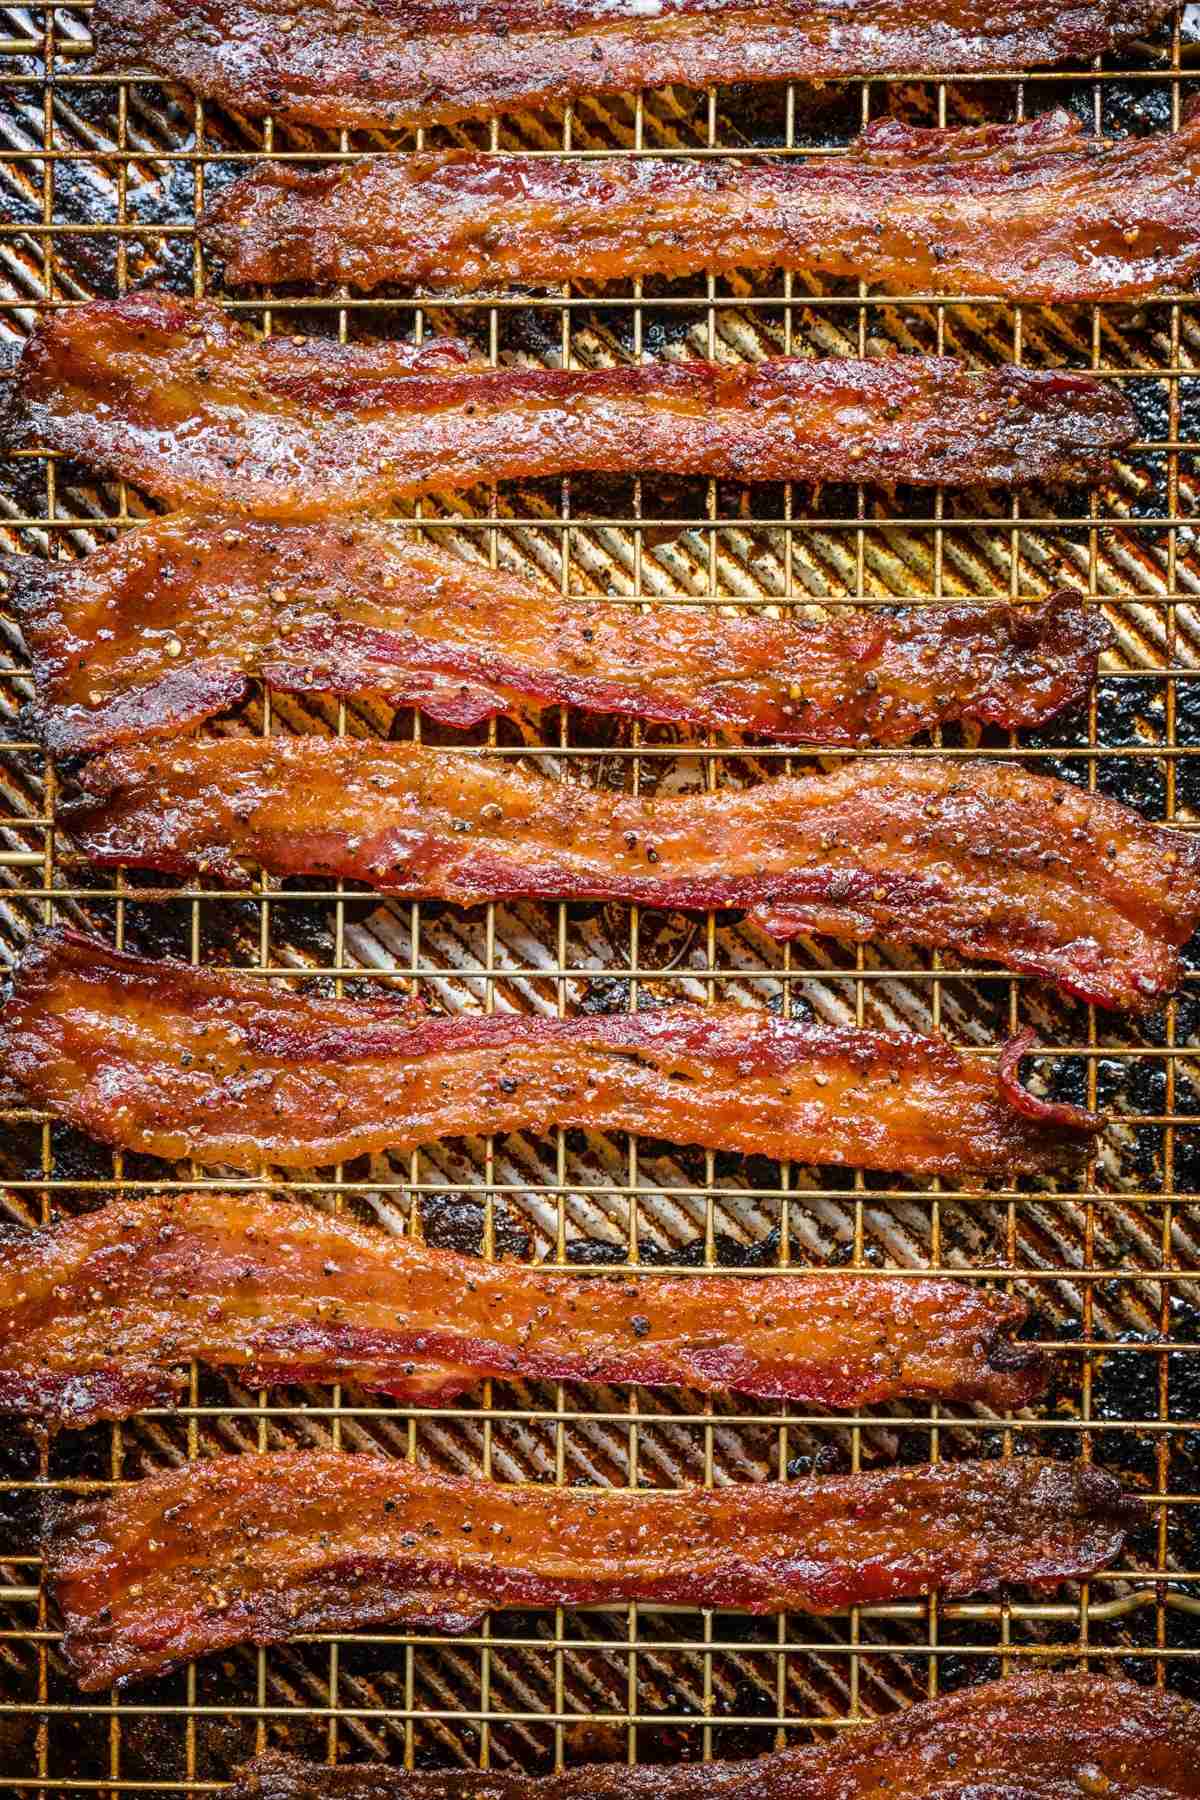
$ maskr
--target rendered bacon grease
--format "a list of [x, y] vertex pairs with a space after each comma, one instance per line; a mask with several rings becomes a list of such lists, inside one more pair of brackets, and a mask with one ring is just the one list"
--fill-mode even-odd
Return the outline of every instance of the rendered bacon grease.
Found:
[[47, 1111], [107, 1143], [156, 1155], [254, 1169], [264, 1161], [297, 1168], [326, 1165], [374, 1150], [404, 1150], [448, 1136], [568, 1126], [640, 1132], [676, 1142], [812, 1162], [901, 1171], [1006, 1177], [1079, 1165], [1101, 1121], [1073, 1106], [1041, 1100], [1020, 1084], [1017, 1070], [1031, 1039], [1014, 1038], [995, 1063], [959, 1053], [941, 1038], [804, 1024], [729, 1005], [564, 1018], [507, 1014], [438, 1017], [396, 999], [327, 1000], [243, 973], [205, 971], [171, 960], [147, 961], [66, 930], [39, 933], [23, 957], [0, 1015], [0, 1071]]
[[712, 608], [659, 604], [649, 614], [634, 606], [568, 598], [511, 574], [456, 557], [371, 519], [284, 524], [220, 514], [183, 514], [150, 522], [82, 560], [60, 563], [0, 553], [0, 569], [32, 656], [39, 727], [48, 746], [59, 754], [85, 752], [184, 728], [244, 700], [253, 677], [277, 691], [380, 698], [454, 726], [471, 726], [499, 713], [552, 704], [707, 729], [731, 729], [820, 744], [899, 743], [939, 724], [968, 719], [1013, 730], [1038, 725], [1087, 693], [1111, 633], [1097, 607], [1067, 590], [1036, 606], [923, 604], [905, 609], [834, 610], [820, 620], [725, 615]]
[[85, 793], [59, 812], [90, 862], [246, 882], [252, 871], [364, 881], [385, 893], [471, 905], [485, 899], [611, 900], [681, 909], [741, 908], [778, 939], [814, 932], [854, 941], [880, 939], [954, 950], [1053, 981], [1072, 995], [1109, 1007], [1146, 1008], [1174, 989], [1182, 975], [1178, 952], [1200, 921], [1200, 844], [1111, 800], [1011, 763], [931, 757], [843, 762], [833, 773], [771, 779], [747, 788], [641, 798], [521, 771], [510, 761], [367, 739], [250, 737], [131, 747], [96, 759], [81, 774]]
[[1021, 123], [941, 130], [879, 119], [842, 155], [766, 159], [533, 156], [454, 152], [373, 157], [319, 171], [289, 163], [261, 163], [211, 204], [201, 230], [207, 244], [225, 258], [227, 279], [239, 283], [347, 284], [362, 291], [393, 281], [432, 291], [484, 291], [505, 285], [544, 287], [561, 283], [783, 268], [863, 280], [887, 292], [994, 296], [1051, 303], [1131, 300], [1191, 284], [1200, 266], [1200, 110], [1193, 104], [1179, 130], [1100, 143], [1063, 109]]
[[203, 1189], [171, 1197], [114, 1200], [97, 1210], [38, 1231], [0, 1230], [0, 1408], [25, 1411], [48, 1425], [81, 1426], [173, 1400], [183, 1384], [176, 1367], [194, 1360], [232, 1372], [246, 1386], [345, 1381], [421, 1404], [447, 1402], [487, 1377], [681, 1386], [831, 1407], [856, 1407], [908, 1396], [984, 1401], [998, 1409], [1025, 1404], [1045, 1387], [1049, 1364], [1038, 1348], [1012, 1340], [1027, 1313], [1020, 1299], [964, 1281], [871, 1274], [671, 1276], [628, 1272], [561, 1274], [509, 1261], [495, 1264], [385, 1233], [280, 1199]]
[[736, 1762], [637, 1766], [620, 1763], [571, 1767], [541, 1779], [514, 1772], [469, 1770], [412, 1772], [375, 1763], [329, 1767], [277, 1751], [265, 1753], [239, 1771], [229, 1800], [716, 1800], [878, 1800], [979, 1800], [980, 1794], [1003, 1793], [1007, 1800], [1071, 1800], [1099, 1790], [1108, 1800], [1194, 1800], [1200, 1753], [1200, 1708], [1170, 1692], [1092, 1674], [1038, 1671], [978, 1685], [823, 1737], [811, 1745]]
[[1087, 374], [1004, 366], [977, 371], [946, 357], [788, 359], [732, 364], [691, 360], [592, 368], [490, 367], [462, 362], [462, 345], [344, 344], [320, 338], [252, 338], [213, 304], [150, 292], [51, 312], [27, 340], [12, 383], [6, 437], [77, 457], [173, 505], [200, 504], [273, 517], [307, 518], [369, 510], [394, 498], [576, 471], [700, 475], [750, 482], [976, 485], [1085, 481], [1108, 471], [1113, 453], [1136, 438], [1137, 420], [1120, 388]]
[[1169, 9], [1164, 0], [1002, 0], [984, 9], [965, 0], [874, 0], [869, 6], [844, 0], [612, 0], [303, 0], [98, 0], [90, 18], [101, 68], [144, 68], [246, 112], [330, 126], [406, 126], [565, 102], [582, 93], [607, 93], [677, 83], [695, 86], [923, 71], [930, 75], [1009, 70], [1070, 59], [1087, 60], [1154, 27]]
[[447, 1476], [410, 1463], [357, 1455], [303, 1451], [219, 1456], [123, 1486], [107, 1497], [52, 1509], [45, 1546], [46, 1577], [65, 1622], [64, 1650], [82, 1688], [90, 1691], [243, 1642], [270, 1644], [305, 1633], [397, 1624], [452, 1633], [475, 1629], [490, 1608], [574, 1606], [632, 1601], [766, 1612], [802, 1609], [819, 1613], [935, 1592], [949, 1599], [1014, 1581], [1042, 1590], [1094, 1574], [1117, 1558], [1138, 1511], [1112, 1476], [1090, 1465], [1036, 1459], [960, 1462], [799, 1481], [653, 1491], [512, 1484]]

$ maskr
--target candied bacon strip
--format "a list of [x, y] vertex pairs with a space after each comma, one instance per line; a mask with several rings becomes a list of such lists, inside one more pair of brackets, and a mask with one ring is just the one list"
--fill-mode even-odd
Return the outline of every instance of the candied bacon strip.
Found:
[[584, 93], [606, 93], [678, 83], [694, 86], [922, 71], [931, 75], [1011, 69], [1092, 57], [1153, 27], [1169, 9], [1165, 0], [1002, 0], [985, 8], [966, 0], [928, 0], [916, 7], [894, 0], [621, 0], [311, 0], [97, 0], [90, 17], [101, 69], [143, 68], [249, 113], [332, 126], [402, 127], [560, 103]]
[[914, 1172], [1003, 1176], [1052, 1170], [1081, 1161], [1101, 1121], [1073, 1106], [1039, 1100], [1017, 1082], [1015, 1058], [1032, 1046], [1022, 1037], [1000, 1071], [936, 1038], [789, 1022], [729, 1005], [571, 1018], [503, 1014], [441, 1017], [387, 999], [323, 1001], [245, 973], [204, 971], [173, 960], [147, 961], [74, 932], [41, 931], [25, 953], [0, 1016], [0, 1070], [35, 1103], [109, 1144], [162, 1156], [255, 1169], [265, 1160], [288, 1168], [327, 1165], [370, 1151], [408, 1149], [444, 1137], [565, 1125], [640, 1132], [678, 1142], [802, 1161]]
[[756, 481], [975, 484], [1084, 480], [1108, 470], [1112, 452], [1136, 438], [1136, 417], [1120, 390], [1085, 374], [1004, 367], [974, 372], [949, 358], [777, 359], [753, 365], [690, 361], [594, 368], [433, 366], [438, 350], [273, 338], [256, 344], [215, 305], [145, 293], [56, 311], [45, 317], [25, 345], [13, 382], [7, 435], [85, 460], [174, 505], [198, 502], [248, 513], [300, 518], [367, 509], [395, 497], [579, 470], [634, 474], [648, 470]]
[[170, 732], [240, 703], [255, 676], [279, 691], [380, 697], [393, 705], [414, 705], [442, 723], [467, 727], [526, 704], [557, 704], [707, 729], [729, 728], [822, 744], [897, 743], [944, 722], [971, 719], [1015, 730], [1041, 723], [1086, 694], [1111, 635], [1100, 611], [1066, 589], [1036, 607], [925, 604], [902, 610], [837, 610], [821, 621], [719, 615], [712, 607], [657, 606], [649, 615], [634, 607], [569, 599], [503, 571], [464, 561], [368, 519], [286, 524], [223, 515], [180, 515], [152, 521], [83, 560], [58, 563], [0, 552], [0, 570], [33, 660], [40, 731], [55, 754], [76, 754]]
[[528, 1486], [452, 1477], [404, 1462], [316, 1451], [224, 1456], [122, 1486], [108, 1497], [52, 1509], [45, 1542], [46, 1573], [65, 1622], [64, 1652], [85, 1691], [157, 1673], [194, 1656], [246, 1642], [269, 1644], [305, 1633], [398, 1623], [453, 1633], [476, 1629], [490, 1608], [572, 1606], [634, 1601], [767, 1612], [797, 1609], [824, 1613], [936, 1591], [949, 1598], [1016, 1581], [1041, 1591], [1113, 1563], [1139, 1510], [1110, 1475], [1090, 1465], [1034, 1459], [950, 1463], [812, 1480], [656, 1491]]
[[241, 738], [128, 747], [91, 761], [79, 777], [85, 792], [59, 811], [89, 862], [245, 882], [254, 871], [364, 881], [384, 893], [471, 905], [486, 899], [610, 900], [681, 909], [741, 908], [776, 938], [815, 932], [853, 941], [880, 939], [954, 950], [1052, 981], [1071, 995], [1108, 1007], [1147, 1008], [1178, 985], [1179, 951], [1200, 922], [1200, 844], [1107, 798], [1011, 764], [932, 757], [846, 761], [832, 773], [770, 780], [749, 788], [639, 798], [524, 772], [510, 761], [369, 739]]
[[1039, 1671], [985, 1683], [892, 1713], [805, 1746], [734, 1762], [631, 1767], [623, 1763], [571, 1767], [543, 1778], [496, 1770], [410, 1771], [381, 1764], [320, 1765], [280, 1751], [265, 1752], [237, 1772], [228, 1800], [719, 1800], [912, 1800], [980, 1800], [981, 1795], [1003, 1794], [1007, 1800], [1079, 1800], [1080, 1795], [1103, 1795], [1105, 1800], [1194, 1800], [1200, 1755], [1200, 1708], [1170, 1692], [1088, 1673]]
[[175, 1398], [183, 1382], [172, 1366], [194, 1360], [231, 1371], [247, 1386], [346, 1381], [424, 1405], [448, 1401], [486, 1377], [682, 1386], [832, 1407], [855, 1407], [910, 1396], [985, 1401], [996, 1409], [1023, 1405], [1044, 1389], [1049, 1362], [1036, 1347], [1011, 1341], [1028, 1314], [1021, 1300], [962, 1281], [870, 1275], [667, 1276], [627, 1271], [572, 1275], [511, 1263], [491, 1264], [279, 1199], [202, 1190], [184, 1195], [112, 1203], [40, 1231], [0, 1230], [0, 1407], [28, 1412], [50, 1426], [82, 1426]]
[[290, 164], [262, 163], [211, 203], [200, 231], [234, 283], [346, 284], [364, 291], [394, 281], [431, 291], [486, 291], [506, 284], [524, 286], [779, 267], [863, 280], [889, 292], [991, 295], [1051, 303], [1132, 299], [1190, 285], [1200, 267], [1200, 109], [1193, 103], [1177, 132], [1099, 143], [1064, 109], [1018, 124], [942, 130], [876, 120], [845, 154], [764, 161], [447, 153], [375, 157], [316, 171]]

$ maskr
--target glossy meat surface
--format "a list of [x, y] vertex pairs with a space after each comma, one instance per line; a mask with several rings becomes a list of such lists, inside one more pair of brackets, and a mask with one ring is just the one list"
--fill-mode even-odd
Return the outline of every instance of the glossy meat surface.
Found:
[[880, 119], [844, 154], [769, 160], [493, 155], [465, 152], [374, 157], [317, 171], [284, 162], [261, 164], [211, 204], [202, 232], [234, 283], [347, 284], [362, 291], [392, 281], [427, 290], [485, 291], [506, 285], [530, 286], [781, 267], [864, 281], [886, 292], [992, 295], [1047, 302], [1127, 300], [1190, 285], [1200, 267], [1200, 111], [1193, 106], [1179, 130], [1100, 144], [1065, 110], [1015, 125], [939, 130]]
[[477, 1627], [490, 1608], [573, 1606], [634, 1600], [751, 1611], [831, 1611], [936, 1591], [949, 1598], [1016, 1581], [1040, 1589], [1095, 1572], [1117, 1559], [1137, 1511], [1112, 1476], [1089, 1465], [1028, 1459], [951, 1463], [821, 1479], [658, 1491], [524, 1486], [446, 1476], [404, 1462], [320, 1452], [224, 1455], [122, 1487], [111, 1498], [62, 1505], [47, 1531], [45, 1568], [65, 1623], [64, 1650], [82, 1687], [91, 1690], [241, 1642], [272, 1643], [304, 1633], [396, 1624], [458, 1633]]
[[916, 8], [899, 0], [502, 0], [260, 0], [99, 0], [90, 18], [102, 68], [147, 68], [245, 112], [327, 125], [400, 127], [424, 121], [461, 119], [562, 102], [584, 92], [604, 93], [676, 83], [693, 85], [891, 73], [1002, 70], [1090, 57], [1153, 27], [1168, 9], [1163, 0], [1001, 0], [984, 8], [964, 0], [923, 0]]
[[1194, 1800], [1200, 1763], [1200, 1709], [1178, 1696], [1136, 1683], [1076, 1672], [1035, 1672], [977, 1685], [821, 1738], [813, 1745], [736, 1762], [629, 1767], [622, 1763], [572, 1767], [542, 1780], [507, 1771], [409, 1772], [377, 1762], [326, 1767], [280, 1752], [267, 1752], [239, 1772], [229, 1800], [879, 1800], [976, 1800], [1001, 1793], [1005, 1800], [1079, 1800], [1080, 1794], [1102, 1794], [1106, 1800]]
[[32, 655], [41, 735], [58, 755], [84, 752], [177, 730], [241, 702], [254, 676], [278, 691], [379, 697], [395, 705], [413, 705], [443, 723], [464, 727], [527, 705], [562, 705], [692, 727], [752, 731], [784, 740], [831, 744], [898, 743], [940, 723], [969, 719], [1017, 730], [1040, 723], [1087, 693], [1111, 634], [1098, 608], [1066, 590], [1037, 607], [924, 605], [896, 611], [835, 609], [822, 621], [724, 615], [711, 607], [617, 605], [569, 598], [503, 571], [463, 560], [375, 520], [283, 524], [225, 515], [182, 514], [150, 522], [81, 561], [57, 563], [0, 552], [0, 574]]
[[37, 1104], [108, 1143], [157, 1155], [255, 1169], [264, 1161], [293, 1168], [326, 1165], [373, 1150], [409, 1148], [444, 1137], [565, 1125], [640, 1132], [678, 1142], [812, 1162], [906, 1171], [1008, 1175], [1079, 1163], [1100, 1121], [1074, 1108], [1039, 1100], [1017, 1081], [1017, 1064], [1029, 1041], [1014, 1039], [995, 1066], [957, 1052], [941, 1039], [793, 1023], [733, 1006], [666, 1008], [631, 1014], [560, 1018], [506, 1014], [442, 1017], [393, 999], [327, 1000], [243, 973], [198, 971], [174, 960], [147, 961], [70, 932], [47, 931], [26, 950], [0, 1018], [0, 1070]]
[[181, 1195], [112, 1201], [98, 1210], [39, 1231], [0, 1230], [0, 1407], [24, 1411], [50, 1425], [80, 1426], [172, 1400], [181, 1388], [175, 1366], [192, 1360], [231, 1370], [246, 1387], [346, 1380], [415, 1403], [447, 1401], [487, 1377], [681, 1386], [831, 1407], [854, 1407], [909, 1396], [983, 1400], [998, 1409], [1025, 1404], [1044, 1388], [1048, 1370], [1043, 1353], [1010, 1337], [1027, 1316], [1021, 1300], [962, 1281], [834, 1273], [826, 1276], [563, 1274], [511, 1262], [495, 1264], [382, 1232], [280, 1198], [202, 1190]]
[[1200, 843], [1185, 833], [1149, 823], [1120, 803], [1009, 763], [930, 757], [845, 761], [829, 774], [772, 778], [749, 788], [641, 798], [522, 770], [509, 760], [357, 738], [245, 737], [132, 747], [97, 758], [81, 773], [84, 795], [59, 809], [76, 843], [93, 866], [133, 867], [244, 883], [253, 873], [361, 880], [386, 893], [470, 905], [485, 899], [609, 900], [680, 909], [742, 908], [777, 938], [817, 932], [852, 941], [880, 939], [948, 949], [1051, 980], [1078, 997], [1111, 1007], [1147, 1007], [1178, 984], [1179, 951], [1200, 921]]
[[50, 313], [27, 341], [14, 378], [5, 438], [77, 456], [175, 506], [193, 502], [255, 514], [299, 518], [370, 509], [392, 498], [574, 471], [707, 475], [735, 480], [980, 485], [1084, 480], [1107, 469], [1113, 451], [1136, 438], [1136, 418], [1120, 389], [1085, 374], [1003, 367], [973, 372], [949, 358], [777, 359], [751, 365], [687, 361], [591, 368], [436, 366], [442, 350], [387, 343], [348, 346], [322, 339], [253, 341], [216, 306], [149, 292]]

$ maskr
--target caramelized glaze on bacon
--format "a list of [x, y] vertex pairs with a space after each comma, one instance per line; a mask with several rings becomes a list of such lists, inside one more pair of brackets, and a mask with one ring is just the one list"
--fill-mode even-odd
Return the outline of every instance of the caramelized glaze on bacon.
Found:
[[381, 1764], [318, 1765], [281, 1752], [267, 1752], [239, 1771], [228, 1800], [880, 1800], [976, 1800], [1001, 1793], [1007, 1800], [1078, 1800], [1081, 1794], [1100, 1793], [1108, 1800], [1194, 1800], [1196, 1771], [1200, 1763], [1200, 1709], [1172, 1693], [1092, 1674], [1035, 1672], [971, 1687], [823, 1738], [815, 1744], [737, 1762], [630, 1767], [623, 1763], [577, 1766], [540, 1779], [513, 1772], [468, 1770], [411, 1772]]
[[1061, 109], [1021, 124], [940, 130], [876, 120], [846, 154], [765, 161], [629, 157], [501, 156], [464, 152], [376, 157], [317, 171], [289, 164], [263, 163], [214, 201], [201, 228], [207, 244], [225, 258], [228, 279], [241, 283], [345, 283], [363, 291], [395, 280], [426, 290], [484, 291], [508, 284], [540, 287], [572, 280], [620, 280], [653, 273], [674, 277], [739, 268], [817, 270], [894, 292], [993, 295], [1048, 302], [1131, 299], [1190, 284], [1200, 266], [1200, 110], [1193, 106], [1179, 131], [1100, 144]]
[[965, 0], [928, 0], [916, 7], [893, 0], [639, 0], [353, 0], [99, 0], [90, 16], [102, 68], [144, 68], [246, 112], [333, 126], [395, 126], [467, 118], [566, 101], [584, 92], [604, 93], [675, 83], [694, 85], [925, 71], [932, 74], [1011, 69], [1093, 56], [1152, 27], [1169, 9], [1165, 0], [1001, 0], [984, 8]]
[[659, 605], [649, 615], [634, 607], [563, 598], [513, 575], [459, 559], [369, 519], [286, 524], [226, 516], [179, 515], [147, 524], [83, 560], [58, 564], [0, 553], [0, 568], [32, 656], [42, 736], [58, 755], [85, 752], [176, 730], [241, 702], [255, 675], [279, 691], [378, 697], [395, 705], [414, 705], [447, 725], [469, 726], [526, 704], [561, 704], [706, 729], [730, 728], [825, 744], [898, 743], [940, 723], [969, 718], [1015, 730], [1043, 722], [1087, 692], [1110, 634], [1099, 610], [1065, 590], [1038, 607], [924, 605], [900, 611], [836, 611], [821, 621], [725, 616], [714, 609]]
[[693, 361], [596, 368], [432, 366], [441, 351], [384, 343], [361, 346], [285, 338], [255, 344], [212, 303], [185, 303], [157, 292], [50, 313], [27, 341], [14, 380], [10, 427], [18, 439], [81, 458], [172, 504], [195, 503], [295, 518], [368, 509], [394, 497], [578, 470], [635, 473], [651, 470], [753, 481], [986, 484], [1084, 479], [1105, 471], [1113, 451], [1136, 437], [1136, 418], [1121, 391], [1084, 374], [1005, 367], [973, 372], [949, 358], [785, 359], [734, 365]]
[[908, 1396], [984, 1400], [997, 1409], [1025, 1404], [1044, 1388], [1048, 1370], [1042, 1352], [1011, 1340], [1027, 1314], [1020, 1300], [961, 1281], [868, 1275], [680, 1277], [629, 1272], [565, 1275], [515, 1263], [491, 1264], [273, 1198], [201, 1190], [162, 1198], [113, 1201], [96, 1211], [40, 1231], [0, 1230], [0, 1407], [24, 1410], [52, 1425], [80, 1426], [171, 1400], [182, 1384], [171, 1369], [192, 1359], [233, 1371], [245, 1386], [344, 1380], [425, 1405], [449, 1400], [486, 1377], [684, 1386], [834, 1407], [855, 1407]]
[[613, 900], [680, 909], [744, 908], [771, 934], [783, 938], [814, 932], [852, 940], [882, 939], [956, 950], [1047, 979], [1080, 998], [1111, 1007], [1147, 1007], [1178, 984], [1180, 947], [1200, 922], [1200, 842], [1145, 820], [1122, 804], [1009, 763], [928, 757], [844, 762], [834, 773], [769, 780], [747, 789], [640, 798], [524, 772], [508, 761], [373, 740], [275, 737], [136, 746], [97, 758], [81, 774], [86, 793], [59, 811], [90, 862], [244, 881], [254, 872], [361, 880], [386, 893], [470, 905], [485, 899]]
[[450, 1477], [403, 1462], [316, 1452], [221, 1456], [122, 1487], [109, 1498], [62, 1507], [47, 1531], [46, 1569], [66, 1625], [64, 1651], [85, 1690], [161, 1671], [184, 1659], [247, 1641], [266, 1644], [304, 1633], [397, 1623], [452, 1632], [474, 1629], [491, 1608], [599, 1604], [630, 1600], [765, 1612], [798, 1609], [821, 1612], [937, 1591], [949, 1598], [1016, 1581], [1040, 1589], [1096, 1572], [1117, 1558], [1135, 1511], [1112, 1476], [1088, 1465], [1028, 1459], [951, 1463], [813, 1480], [657, 1491], [515, 1485]]
[[1016, 1060], [1030, 1044], [1015, 1039], [997, 1068], [960, 1054], [940, 1039], [788, 1022], [733, 1006], [668, 1008], [631, 1014], [562, 1018], [505, 1014], [437, 1017], [395, 1000], [323, 1000], [244, 973], [203, 971], [169, 960], [148, 962], [72, 932], [40, 933], [23, 958], [0, 1018], [0, 1070], [49, 1111], [108, 1143], [166, 1157], [255, 1169], [263, 1160], [290, 1167], [326, 1165], [373, 1150], [406, 1149], [443, 1137], [564, 1125], [631, 1131], [745, 1153], [890, 1170], [995, 1175], [1042, 1171], [1079, 1161], [1100, 1121], [1074, 1107], [1039, 1100], [1016, 1080]]

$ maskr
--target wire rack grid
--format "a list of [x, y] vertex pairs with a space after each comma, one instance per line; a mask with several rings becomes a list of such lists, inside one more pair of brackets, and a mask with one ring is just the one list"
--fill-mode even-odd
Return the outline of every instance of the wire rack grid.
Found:
[[[270, 1743], [325, 1757], [544, 1771], [597, 1756], [646, 1760], [737, 1755], [850, 1727], [867, 1716], [1033, 1660], [1092, 1665], [1200, 1695], [1200, 1260], [1196, 974], [1157, 1015], [1130, 1024], [1054, 998], [1032, 983], [900, 951], [775, 944], [725, 914], [692, 921], [617, 906], [443, 908], [382, 902], [350, 890], [264, 880], [251, 892], [184, 887], [169, 901], [143, 899], [132, 877], [99, 882], [68, 858], [55, 822], [59, 781], [22, 719], [30, 692], [19, 632], [3, 620], [0, 920], [9, 956], [40, 921], [74, 920], [130, 946], [349, 990], [383, 980], [447, 1009], [600, 1010], [721, 997], [791, 1015], [936, 1029], [985, 1053], [1021, 1022], [1050, 1046], [1039, 1072], [1053, 1091], [1109, 1107], [1114, 1119], [1085, 1182], [983, 1194], [580, 1133], [444, 1144], [404, 1159], [373, 1157], [297, 1180], [239, 1179], [490, 1256], [524, 1255], [575, 1268], [873, 1269], [893, 1280], [933, 1268], [1015, 1288], [1031, 1302], [1031, 1332], [1062, 1356], [1058, 1389], [1028, 1416], [898, 1405], [846, 1418], [638, 1391], [487, 1384], [476, 1399], [433, 1413], [327, 1389], [250, 1392], [192, 1368], [181, 1407], [41, 1444], [14, 1424], [0, 1434], [0, 1787], [18, 1792], [217, 1791], [243, 1757]], [[1195, 543], [1200, 407], [1196, 299], [1054, 310], [926, 295], [900, 301], [796, 275], [643, 284], [431, 305], [404, 294], [225, 293], [194, 232], [205, 198], [263, 156], [322, 162], [421, 146], [718, 156], [755, 149], [796, 156], [840, 146], [881, 112], [933, 124], [1016, 118], [1063, 103], [1104, 134], [1172, 127], [1196, 78], [1185, 20], [1088, 70], [994, 78], [645, 94], [405, 137], [315, 133], [237, 118], [131, 72], [92, 73], [87, 0], [0, 10], [2, 331], [13, 349], [44, 309], [156, 282], [225, 303], [267, 330], [349, 337], [459, 331], [497, 360], [598, 363], [636, 358], [942, 350], [973, 360], [1095, 368], [1128, 385], [1145, 432], [1111, 480], [1078, 496], [784, 490], [658, 479], [538, 482], [403, 508], [395, 522], [469, 556], [633, 605], [800, 608], [1044, 594], [1063, 582], [1093, 597], [1117, 630], [1096, 695], [1072, 716], [1025, 740], [946, 730], [932, 745], [949, 754], [1018, 755], [1188, 829], [1197, 823], [1200, 558]], [[1031, 1450], [1103, 1462], [1153, 1504], [1121, 1570], [1045, 1600], [1016, 1591], [966, 1604], [900, 1604], [822, 1620], [639, 1608], [494, 1615], [479, 1634], [451, 1642], [396, 1631], [321, 1638], [210, 1660], [122, 1695], [80, 1698], [62, 1666], [56, 1620], [40, 1587], [36, 1509], [45, 1491], [90, 1492], [192, 1457], [299, 1443], [367, 1449], [503, 1479], [674, 1485]], [[526, 757], [557, 778], [652, 789], [744, 784], [818, 759], [553, 711], [467, 736], [481, 754]], [[0, 1175], [6, 1214], [27, 1224], [93, 1205], [114, 1191], [188, 1189], [201, 1171], [106, 1153], [15, 1103], [4, 1114]], [[4, 462], [4, 527], [13, 544], [57, 558], [79, 555], [147, 514], [139, 495], [52, 456], [28, 452]], [[306, 705], [261, 694], [219, 731], [315, 731], [464, 742], [369, 704]]]

